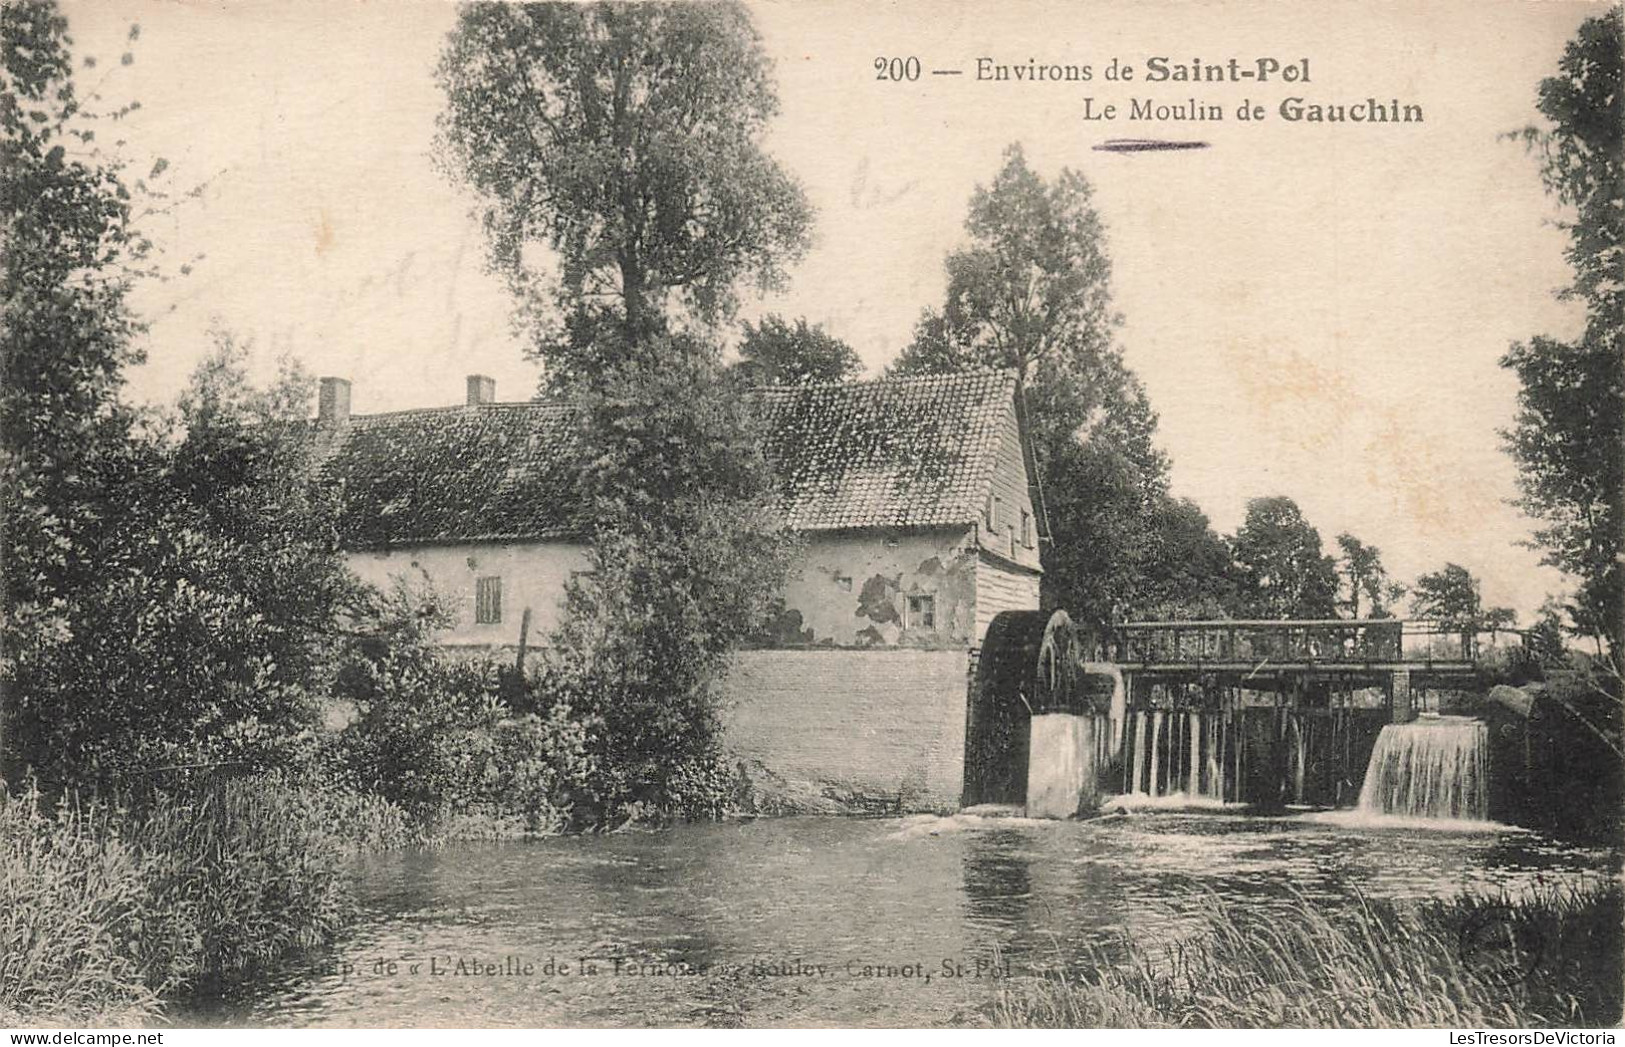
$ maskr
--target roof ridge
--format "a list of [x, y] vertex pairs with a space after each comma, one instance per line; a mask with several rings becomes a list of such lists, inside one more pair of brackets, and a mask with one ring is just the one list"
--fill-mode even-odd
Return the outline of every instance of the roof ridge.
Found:
[[470, 411], [482, 412], [507, 409], [570, 410], [573, 406], [569, 401], [551, 400], [533, 400], [529, 401], [508, 401], [470, 405], [464, 404], [409, 408], [364, 414], [351, 414], [350, 423], [380, 420], [391, 420]]
[[888, 374], [849, 380], [805, 382], [789, 384], [773, 384], [752, 386], [750, 392], [788, 393], [813, 389], [825, 389], [867, 387], [881, 385], [897, 385], [933, 382], [960, 381], [971, 378], [1001, 377], [1013, 383], [1017, 372], [1015, 368], [998, 368], [988, 367], [973, 370], [896, 375]]

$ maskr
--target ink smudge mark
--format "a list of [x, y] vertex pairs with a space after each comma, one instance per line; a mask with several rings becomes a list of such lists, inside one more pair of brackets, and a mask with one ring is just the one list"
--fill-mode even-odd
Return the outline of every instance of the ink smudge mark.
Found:
[[1149, 139], [1110, 139], [1094, 146], [1092, 150], [1124, 153], [1162, 151], [1177, 151], [1208, 148], [1210, 144], [1202, 141], [1180, 141]]

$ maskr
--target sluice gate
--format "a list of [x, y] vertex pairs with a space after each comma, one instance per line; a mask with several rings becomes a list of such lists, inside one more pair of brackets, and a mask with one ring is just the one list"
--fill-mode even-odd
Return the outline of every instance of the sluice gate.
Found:
[[[965, 804], [1022, 805], [1030, 816], [1065, 817], [1095, 809], [1107, 799], [1178, 807], [1244, 804], [1256, 809], [1355, 807], [1359, 802], [1384, 727], [1416, 719], [1416, 689], [1470, 684], [1477, 670], [1476, 637], [1401, 621], [1134, 623], [1106, 636], [1095, 636], [1059, 612], [1009, 612], [996, 617], [987, 634], [967, 712]], [[1418, 786], [1448, 793], [1454, 784]], [[1433, 767], [1421, 758], [1401, 766]]]

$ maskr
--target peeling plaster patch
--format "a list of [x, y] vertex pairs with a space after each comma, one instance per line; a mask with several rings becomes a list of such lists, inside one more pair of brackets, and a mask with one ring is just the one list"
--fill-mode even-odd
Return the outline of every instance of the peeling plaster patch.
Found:
[[894, 599], [901, 586], [902, 574], [893, 579], [878, 574], [865, 581], [860, 594], [856, 616], [869, 618], [877, 624], [892, 622], [902, 624]]
[[869, 626], [857, 634], [857, 638], [860, 644], [871, 645], [881, 645], [886, 643], [885, 636], [874, 626]]
[[803, 628], [803, 616], [799, 610], [785, 609], [768, 626], [768, 636], [771, 643], [778, 646], [811, 645], [815, 640], [815, 631], [810, 628]]
[[933, 556], [921, 562], [917, 569], [917, 573], [922, 576], [929, 577], [938, 573], [942, 570], [942, 566], [940, 558]]

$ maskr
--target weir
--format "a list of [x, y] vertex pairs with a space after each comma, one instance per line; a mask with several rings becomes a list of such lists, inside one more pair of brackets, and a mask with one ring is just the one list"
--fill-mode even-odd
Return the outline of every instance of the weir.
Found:
[[1479, 720], [1463, 717], [1429, 717], [1407, 724], [1393, 724], [1383, 727], [1373, 752], [1357, 805], [1362, 812], [1432, 819], [1481, 820], [1488, 819], [1488, 791], [1487, 726]]
[[1489, 732], [1480, 720], [1415, 713], [1417, 688], [1472, 687], [1478, 653], [1475, 639], [1434, 626], [1390, 620], [1335, 622], [1133, 623], [1114, 637], [1093, 635], [1072, 623], [1064, 612], [1005, 612], [990, 627], [968, 712], [965, 804], [1019, 805], [1035, 817], [1069, 817], [1094, 811], [1111, 798], [1157, 806], [1244, 804], [1259, 812], [1297, 808], [1349, 808], [1421, 819], [1486, 819], [1495, 803], [1488, 780]]

